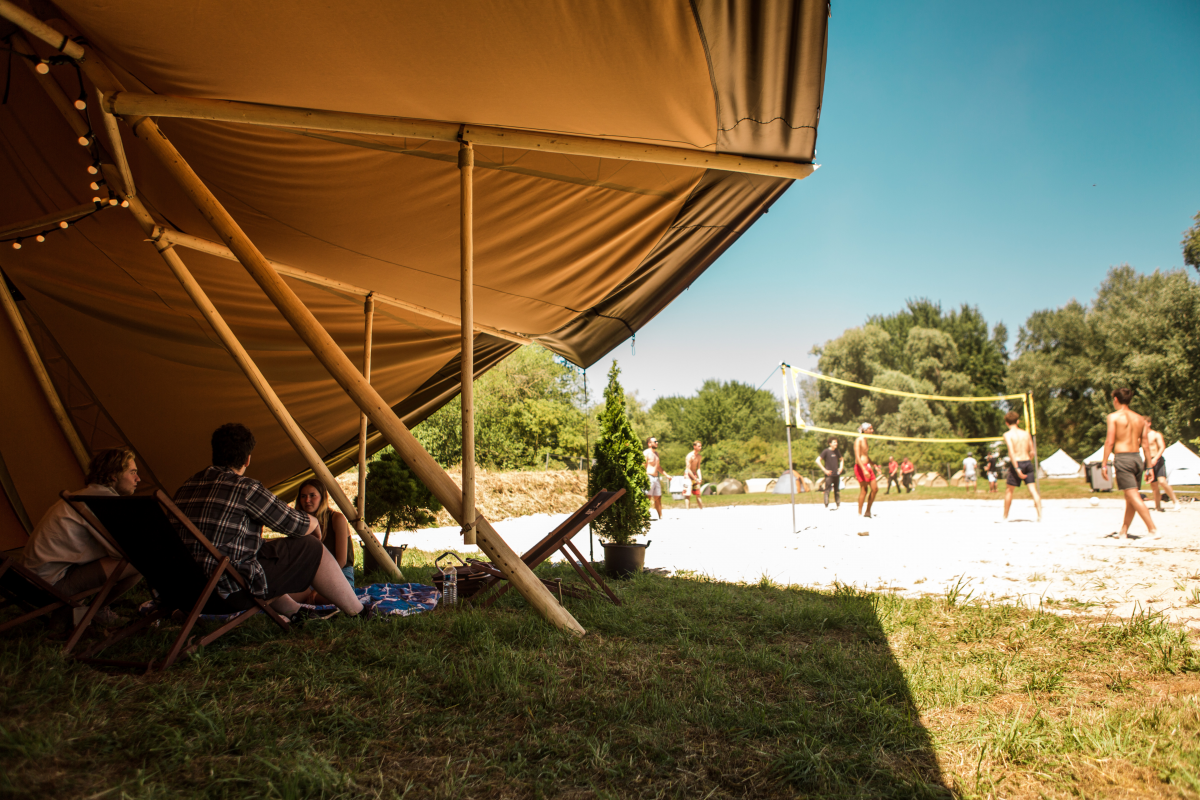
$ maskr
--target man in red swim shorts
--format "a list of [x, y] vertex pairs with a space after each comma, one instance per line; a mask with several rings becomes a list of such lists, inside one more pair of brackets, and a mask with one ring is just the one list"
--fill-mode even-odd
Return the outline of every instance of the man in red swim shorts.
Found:
[[[861, 435], [854, 441], [855, 464], [854, 471], [856, 480], [860, 487], [860, 494], [858, 500], [858, 510], [860, 515], [871, 519], [871, 511], [877, 492], [877, 477], [871, 464], [869, 456], [869, 444], [866, 435]], [[870, 434], [874, 433], [873, 424], [864, 421], [859, 427], [859, 434]], [[865, 514], [863, 510], [864, 501], [866, 505]]]

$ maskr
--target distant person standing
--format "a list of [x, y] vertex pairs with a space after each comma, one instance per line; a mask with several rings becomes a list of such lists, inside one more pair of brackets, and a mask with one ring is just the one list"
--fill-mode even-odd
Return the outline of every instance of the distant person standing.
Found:
[[702, 445], [700, 441], [694, 441], [692, 450], [688, 454], [685, 460], [685, 476], [690, 483], [684, 487], [683, 497], [686, 509], [690, 508], [689, 502], [691, 497], [695, 497], [699, 509], [703, 509], [701, 497], [702, 478], [701, 469], [702, 457], [701, 453]]
[[1163, 511], [1161, 499], [1163, 490], [1169, 496], [1174, 512], [1182, 510], [1174, 491], [1168, 480], [1164, 453], [1166, 448], [1164, 438], [1161, 432], [1153, 430], [1152, 417], [1146, 415], [1146, 440], [1148, 461], [1146, 467], [1148, 479], [1153, 489], [1156, 511]]
[[1149, 537], [1157, 534], [1156, 527], [1140, 494], [1141, 479], [1145, 464], [1140, 452], [1145, 446], [1145, 434], [1147, 426], [1145, 419], [1128, 408], [1134, 392], [1130, 389], [1122, 387], [1113, 391], [1112, 403], [1115, 410], [1106, 417], [1107, 433], [1102, 455], [1101, 474], [1108, 481], [1108, 460], [1111, 452], [1114, 461], [1116, 487], [1124, 493], [1126, 504], [1123, 521], [1118, 538], [1127, 540], [1129, 527], [1136, 512], [1146, 525]]
[[821, 468], [825, 475], [824, 486], [824, 505], [828, 509], [831, 489], [834, 495], [835, 503], [835, 510], [840, 507], [840, 476], [844, 468], [844, 460], [838, 448], [838, 438], [831, 438], [827, 447], [820, 453], [816, 460], [817, 465]]
[[905, 457], [900, 467], [901, 477], [902, 475], [903, 485], [907, 493], [913, 492], [913, 474], [916, 468], [909, 458]]
[[649, 437], [647, 444], [647, 448], [644, 452], [646, 472], [650, 480], [650, 486], [646, 495], [651, 499], [658, 519], [662, 520], [662, 487], [661, 476], [666, 475], [666, 477], [671, 478], [662, 468], [660, 458], [658, 454], [658, 443], [655, 437]]
[[977, 477], [976, 470], [978, 461], [969, 453], [963, 461], [963, 483], [964, 487], [969, 487], [972, 492], [976, 491], [977, 487]]
[[[871, 512], [874, 500], [877, 494], [877, 478], [869, 457], [869, 442], [866, 436], [874, 433], [873, 425], [867, 421], [858, 426], [860, 435], [854, 443], [855, 463], [855, 477], [860, 487], [860, 492], [858, 500], [858, 513], [865, 518], [871, 518]], [[865, 501], [866, 507], [865, 514], [863, 510]]]
[[987, 478], [989, 485], [989, 493], [997, 492], [997, 454], [993, 452], [989, 452], [985, 458], [983, 470]]
[[1033, 498], [1039, 523], [1042, 518], [1042, 511], [1040, 495], [1036, 486], [1036, 476], [1032, 462], [1033, 454], [1033, 443], [1031, 435], [1019, 427], [1020, 415], [1015, 411], [1009, 411], [1004, 418], [1009, 430], [1004, 435], [1004, 440], [1008, 448], [1010, 463], [1006, 479], [1006, 490], [1002, 520], [1007, 521], [1015, 488], [1021, 487], [1022, 481], [1027, 485]]
[[887, 488], [884, 494], [889, 494], [893, 485], [897, 487], [898, 494], [902, 492], [899, 477], [899, 465], [892, 456], [889, 456], [887, 468]]

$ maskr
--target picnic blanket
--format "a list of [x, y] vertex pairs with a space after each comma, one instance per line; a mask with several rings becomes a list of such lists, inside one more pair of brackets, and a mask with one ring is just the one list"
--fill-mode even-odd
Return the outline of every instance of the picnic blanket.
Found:
[[[441, 595], [440, 591], [432, 586], [413, 583], [398, 584], [382, 583], [355, 588], [356, 595], [365, 606], [374, 606], [374, 616], [407, 616], [432, 610], [436, 607]], [[201, 615], [200, 620], [222, 622], [230, 620], [246, 612], [238, 612], [234, 614], [222, 615]], [[334, 605], [315, 605], [301, 604], [301, 607], [317, 613], [331, 613], [337, 610]], [[157, 601], [152, 599], [142, 604], [138, 610], [142, 615], [149, 614], [157, 607]]]

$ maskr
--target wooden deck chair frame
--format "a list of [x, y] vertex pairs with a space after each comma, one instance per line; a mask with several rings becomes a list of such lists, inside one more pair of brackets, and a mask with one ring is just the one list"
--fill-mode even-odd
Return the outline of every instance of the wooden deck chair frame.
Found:
[[[77, 644], [99, 610], [103, 607], [108, 596], [128, 562], [123, 557], [102, 586], [68, 596], [8, 555], [0, 556], [0, 593], [10, 602], [31, 610], [0, 625], [1, 632], [64, 607], [73, 609], [86, 607], [87, 611], [81, 621], [76, 625], [62, 649], [63, 654], [69, 654]], [[19, 589], [5, 585], [5, 579], [11, 580], [14, 576], [35, 593], [41, 593], [42, 597], [36, 600], [32, 599], [29, 593], [23, 594]], [[92, 595], [96, 595], [89, 603], [83, 602]]]
[[[246, 579], [232, 566], [230, 558], [216, 548], [160, 489], [149, 496], [156, 500], [168, 524], [175, 521], [218, 560], [218, 566], [207, 579], [202, 590], [188, 609], [179, 608], [186, 616], [181, 629], [162, 662], [152, 660], [144, 662], [103, 659], [94, 657], [107, 648], [145, 629], [164, 617], [169, 617], [176, 609], [161, 605], [151, 613], [112, 634], [108, 638], [79, 654], [78, 659], [95, 665], [142, 668], [146, 672], [169, 669], [181, 656], [187, 656], [243, 624], [258, 613], [266, 613], [285, 633], [290, 630], [290, 623], [261, 598], [254, 597], [254, 606], [230, 619], [218, 628], [194, 642], [189, 641], [190, 635], [222, 576], [228, 574], [245, 591], [250, 592]], [[141, 569], [145, 564], [135, 553], [132, 558], [120, 541], [120, 537], [105, 527], [87, 505], [96, 496], [71, 496], [64, 492], [62, 496], [141, 572], [148, 586], [158, 594], [157, 585], [171, 579], [171, 575], [153, 574], [154, 569]], [[104, 497], [100, 502], [110, 502], [121, 499]], [[142, 495], [129, 498], [142, 500], [148, 496]], [[182, 540], [175, 536], [175, 541], [183, 548]]]
[[[616, 491], [604, 490], [598, 493], [583, 506], [523, 555], [522, 559], [532, 571], [556, 551], [560, 552], [592, 591], [605, 593], [614, 605], [620, 606], [621, 602], [571, 540], [583, 527], [589, 524], [625, 494], [624, 488]], [[472, 558], [471, 562], [492, 572], [491, 580], [469, 601], [474, 605], [488, 608], [512, 586], [507, 582], [496, 591], [491, 591], [504, 580], [500, 571], [483, 562], [477, 562]], [[552, 591], [578, 598], [587, 596], [586, 592], [562, 586], [561, 581], [541, 580]]]

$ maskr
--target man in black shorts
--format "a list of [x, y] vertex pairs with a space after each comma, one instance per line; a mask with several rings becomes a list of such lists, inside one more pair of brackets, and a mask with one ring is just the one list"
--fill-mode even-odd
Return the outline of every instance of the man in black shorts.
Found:
[[828, 508], [831, 489], [834, 495], [835, 509], [840, 507], [840, 475], [843, 470], [843, 458], [838, 449], [838, 441], [835, 437], [829, 441], [828, 447], [822, 451], [816, 460], [817, 465], [821, 468], [825, 475], [824, 488], [824, 506]]
[[[365, 609], [343, 575], [334, 557], [315, 534], [320, 530], [315, 517], [285, 504], [264, 488], [259, 481], [244, 476], [256, 441], [251, 431], [241, 424], [231, 423], [219, 427], [212, 435], [212, 465], [188, 479], [174, 495], [176, 505], [245, 578], [250, 590], [243, 589], [228, 575], [223, 576], [205, 609], [207, 613], [231, 613], [253, 607], [253, 596], [268, 601], [277, 612], [291, 617], [300, 607], [288, 594], [314, 588], [347, 615], [356, 616]], [[178, 525], [179, 535], [207, 576], [218, 568], [218, 559]], [[264, 540], [261, 533], [264, 525], [288, 538]]]

